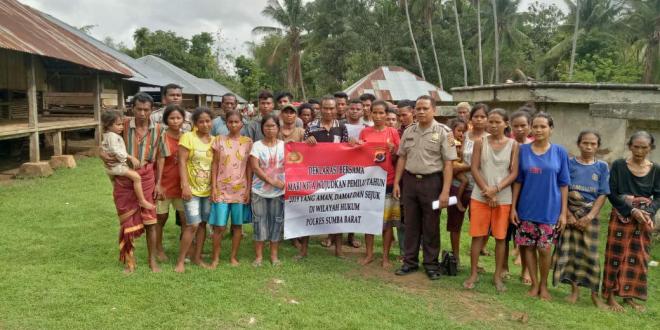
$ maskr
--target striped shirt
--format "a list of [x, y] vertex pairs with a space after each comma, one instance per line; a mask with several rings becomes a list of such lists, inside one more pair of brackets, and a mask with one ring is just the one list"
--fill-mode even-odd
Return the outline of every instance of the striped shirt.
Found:
[[123, 137], [126, 144], [127, 153], [140, 160], [141, 164], [147, 162], [151, 162], [155, 161], [162, 132], [161, 125], [150, 120], [146, 134], [142, 136], [138, 135], [134, 118], [130, 117], [124, 118], [124, 126]]

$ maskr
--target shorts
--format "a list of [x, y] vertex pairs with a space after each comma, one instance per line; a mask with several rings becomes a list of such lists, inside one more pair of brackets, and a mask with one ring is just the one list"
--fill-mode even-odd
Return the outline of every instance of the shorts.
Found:
[[469, 233], [471, 237], [481, 237], [488, 236], [490, 232], [495, 239], [502, 240], [506, 238], [507, 231], [509, 224], [509, 218], [511, 207], [511, 205], [499, 205], [496, 207], [492, 208], [486, 203], [471, 198], [470, 205], [470, 226]]
[[280, 196], [272, 198], [266, 198], [256, 194], [252, 193], [251, 202], [252, 208], [253, 230], [253, 239], [260, 242], [263, 241], [277, 242], [282, 240], [284, 217], [284, 201], [283, 196]]
[[[447, 221], [446, 230], [449, 232], [461, 232], [461, 230], [465, 215], [466, 211], [460, 212], [455, 204], [447, 208]], [[468, 208], [470, 201], [471, 191], [467, 187], [464, 193], [461, 197], [461, 201], [464, 207]], [[451, 186], [450, 191], [450, 196], [456, 196], [458, 191], [458, 187]]]
[[383, 218], [384, 224], [384, 228], [391, 228], [400, 226], [401, 214], [401, 210], [399, 201], [394, 199], [391, 193], [387, 193], [385, 197], [384, 206], [384, 214]]
[[535, 247], [544, 249], [550, 247], [556, 238], [556, 233], [553, 225], [531, 222], [532, 221], [521, 220], [516, 232], [515, 243], [519, 246]]
[[248, 215], [250, 206], [248, 204], [236, 203], [227, 203], [220, 202], [211, 204], [211, 211], [209, 220], [209, 224], [214, 226], [225, 227], [231, 216], [231, 225], [242, 225], [248, 223]]
[[110, 168], [106, 168], [106, 173], [111, 176], [123, 176], [131, 169], [125, 164], [118, 164]]
[[169, 212], [170, 204], [177, 211], [184, 211], [184, 208], [182, 199], [178, 198], [170, 198], [162, 200], [157, 200], [156, 203], [156, 213], [159, 214], [168, 214]]
[[194, 225], [198, 224], [202, 222], [208, 222], [210, 214], [211, 207], [210, 196], [205, 197], [193, 196], [189, 201], [184, 201], [184, 206], [187, 224], [190, 225]]

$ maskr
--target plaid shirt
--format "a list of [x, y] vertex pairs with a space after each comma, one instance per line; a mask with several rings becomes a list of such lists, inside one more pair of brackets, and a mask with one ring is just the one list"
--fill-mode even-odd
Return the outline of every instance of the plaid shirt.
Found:
[[161, 125], [150, 120], [146, 134], [142, 136], [138, 135], [135, 122], [135, 118], [124, 118], [124, 126], [123, 137], [126, 145], [127, 153], [138, 159], [142, 163], [155, 161], [162, 132]]
[[344, 142], [348, 142], [349, 138], [348, 136], [348, 132], [344, 124], [337, 120], [333, 120], [332, 123], [331, 128], [328, 130], [321, 125], [321, 120], [315, 120], [310, 123], [308, 127], [305, 131], [304, 137], [305, 141], [309, 136], [314, 136], [317, 142], [332, 142], [337, 143]]

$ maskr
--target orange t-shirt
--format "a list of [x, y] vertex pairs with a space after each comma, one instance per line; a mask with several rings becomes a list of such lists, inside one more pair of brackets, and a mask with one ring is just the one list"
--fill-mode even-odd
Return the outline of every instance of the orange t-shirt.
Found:
[[[366, 142], [373, 142], [390, 143], [394, 145], [394, 151], [398, 150], [400, 142], [400, 138], [397, 129], [390, 127], [385, 127], [383, 131], [378, 131], [373, 127], [365, 127], [360, 133], [359, 140]], [[387, 185], [389, 186], [394, 184], [395, 168], [391, 153], [388, 150], [386, 154], [386, 159], [382, 166], [387, 172]]]
[[164, 137], [161, 141], [166, 149], [161, 148], [161, 150], [168, 150], [162, 153], [165, 159], [161, 181], [161, 186], [164, 192], [164, 197], [168, 199], [175, 198], [181, 198], [180, 175], [178, 161], [179, 163], [178, 156], [179, 140], [165, 133], [164, 132]]

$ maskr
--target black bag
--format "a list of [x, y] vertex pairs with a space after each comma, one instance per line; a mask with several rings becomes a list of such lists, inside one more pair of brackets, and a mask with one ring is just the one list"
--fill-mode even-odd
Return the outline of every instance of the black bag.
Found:
[[442, 256], [442, 261], [440, 267], [444, 275], [453, 276], [457, 276], [457, 261], [454, 255], [453, 256], [453, 252], [443, 251]]

